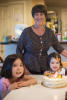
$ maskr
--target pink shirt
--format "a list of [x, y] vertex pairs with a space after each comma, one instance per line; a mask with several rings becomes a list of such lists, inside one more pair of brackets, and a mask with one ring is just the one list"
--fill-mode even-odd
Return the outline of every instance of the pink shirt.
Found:
[[8, 94], [8, 87], [10, 86], [10, 82], [6, 77], [5, 79], [4, 77], [0, 79], [0, 96], [4, 95], [3, 94], [3, 91], [7, 91]]

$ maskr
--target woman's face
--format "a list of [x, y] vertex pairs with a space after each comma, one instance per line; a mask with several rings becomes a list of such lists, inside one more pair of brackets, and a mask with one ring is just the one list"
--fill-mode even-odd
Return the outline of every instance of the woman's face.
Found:
[[34, 20], [36, 25], [41, 26], [45, 24], [46, 20], [44, 13], [35, 13], [34, 16]]
[[60, 68], [60, 61], [56, 60], [56, 58], [51, 58], [50, 65], [51, 70], [54, 71], [54, 72], [59, 70]]
[[16, 79], [22, 76], [24, 72], [24, 67], [22, 62], [19, 58], [15, 60], [12, 67], [12, 75], [14, 79]]

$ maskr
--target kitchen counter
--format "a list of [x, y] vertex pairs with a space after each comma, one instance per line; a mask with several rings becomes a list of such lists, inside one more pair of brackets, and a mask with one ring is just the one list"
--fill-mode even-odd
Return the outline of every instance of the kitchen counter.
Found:
[[[0, 42], [0, 45], [4, 45], [11, 44], [17, 44], [17, 41], [9, 41], [7, 42]], [[61, 41], [60, 44], [67, 44], [67, 41]]]
[[59, 43], [63, 44], [67, 44], [67, 41], [62, 41]]
[[11, 54], [16, 54], [17, 42], [18, 41], [9, 41], [7, 42], [0, 42], [0, 45], [4, 45], [5, 49], [5, 57], [6, 57]]
[[[4, 41], [0, 42], [0, 45], [4, 45], [11, 44], [17, 44], [17, 41], [13, 41], [3, 42]], [[67, 41], [61, 41], [60, 44], [67, 44]]]
[[[4, 45], [5, 47], [5, 57], [11, 54], [12, 54], [16, 53], [17, 43], [17, 41], [10, 41], [8, 42], [0, 42], [0, 45]], [[61, 41], [60, 43], [67, 51], [67, 41]], [[55, 51], [52, 47], [51, 47], [48, 52], [48, 54]], [[62, 56], [61, 54], [61, 56], [63, 61], [67, 61], [67, 58]]]
[[17, 44], [17, 41], [9, 41], [7, 42], [0, 42], [0, 45], [4, 45], [11, 44]]

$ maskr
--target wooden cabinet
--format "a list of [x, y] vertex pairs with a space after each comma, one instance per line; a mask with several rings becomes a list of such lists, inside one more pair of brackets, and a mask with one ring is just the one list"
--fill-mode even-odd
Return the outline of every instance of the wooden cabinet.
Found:
[[67, 9], [63, 9], [61, 10], [61, 14], [62, 26], [62, 32], [64, 33], [66, 30], [67, 32], [66, 28], [67, 30]]
[[[7, 34], [5, 33], [10, 34], [14, 34], [14, 31], [16, 24], [24, 24], [24, 17], [25, 13], [24, 10], [25, 6], [25, 2], [19, 3], [15, 2], [17, 3], [9, 3], [1, 6], [3, 7], [0, 7], [0, 14], [1, 12], [0, 17], [0, 24], [1, 22], [0, 26], [1, 30], [0, 28], [0, 33], [3, 33], [0, 35]], [[6, 5], [6, 6], [5, 7], [5, 5]]]

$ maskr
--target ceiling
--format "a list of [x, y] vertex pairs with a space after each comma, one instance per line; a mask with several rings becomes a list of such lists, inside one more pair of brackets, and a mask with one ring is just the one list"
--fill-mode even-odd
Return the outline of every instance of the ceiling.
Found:
[[[56, 6], [67, 7], [67, 0], [43, 0], [46, 2], [47, 6]], [[0, 3], [11, 1], [16, 1], [14, 0], [0, 0]], [[19, 0], [15, 0], [17, 1]]]
[[67, 0], [45, 0], [45, 1], [48, 7], [49, 6], [56, 6], [67, 7]]
[[18, 0], [0, 0], [0, 3], [6, 3], [12, 1], [20, 1]]

